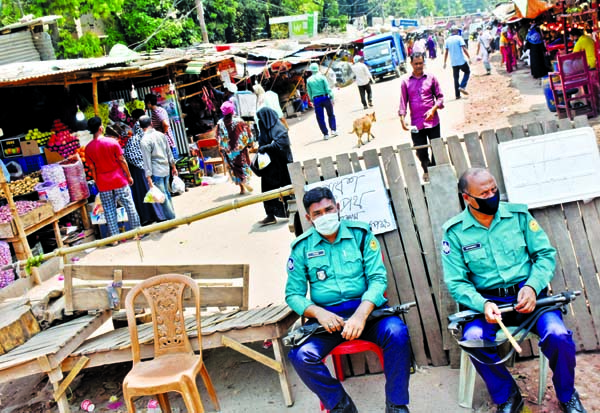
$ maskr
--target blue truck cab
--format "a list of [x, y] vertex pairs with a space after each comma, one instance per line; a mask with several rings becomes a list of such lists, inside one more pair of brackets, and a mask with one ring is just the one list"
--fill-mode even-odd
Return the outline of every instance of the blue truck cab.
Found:
[[368, 37], [363, 40], [364, 48], [363, 47], [364, 62], [369, 68], [371, 73], [374, 78], [382, 78], [388, 74], [392, 74], [397, 77], [400, 77], [401, 73], [406, 73], [406, 59], [407, 61], [406, 50], [401, 35], [397, 32], [390, 32]]

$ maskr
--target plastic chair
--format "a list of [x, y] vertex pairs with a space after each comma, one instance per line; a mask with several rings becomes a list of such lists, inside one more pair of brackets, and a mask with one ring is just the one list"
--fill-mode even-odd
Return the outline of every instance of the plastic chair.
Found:
[[[200, 328], [200, 297], [199, 288], [192, 278], [176, 274], [169, 274], [152, 277], [135, 286], [127, 296], [125, 303], [133, 356], [133, 367], [123, 381], [123, 395], [129, 413], [136, 413], [132, 399], [139, 396], [156, 395], [162, 412], [167, 413], [172, 412], [166, 392], [175, 391], [181, 394], [189, 413], [203, 413], [204, 409], [196, 383], [196, 375], [200, 372], [210, 398], [217, 411], [221, 409], [210, 377], [202, 360], [201, 340], [199, 339], [199, 354], [195, 355], [187, 335], [183, 310], [183, 294], [186, 287], [191, 288], [196, 314], [197, 337], [201, 337]], [[140, 347], [134, 312], [134, 305], [136, 298], [141, 292], [144, 296], [151, 310], [154, 336], [154, 358], [147, 361], [140, 361]]]
[[[459, 406], [467, 408], [472, 408], [476, 375], [476, 371], [467, 352], [461, 350], [461, 356], [459, 382], [459, 396], [458, 394]], [[546, 388], [547, 379], [548, 361], [545, 355], [540, 350], [539, 359], [539, 385], [537, 402], [538, 406], [542, 404], [544, 395]], [[530, 332], [526, 338], [529, 339], [537, 339], [539, 342], [539, 337], [535, 334]], [[498, 336], [500, 340], [503, 333], [499, 331]], [[510, 326], [508, 330], [512, 330]]]
[[[374, 352], [378, 357], [383, 369], [384, 365], [383, 352], [379, 346], [371, 342], [357, 339], [358, 340], [346, 341], [334, 348], [323, 361], [324, 363], [328, 356], [332, 357], [334, 368], [336, 378], [341, 381], [345, 381], [345, 376], [343, 371], [341, 359], [342, 355], [354, 354], [369, 351]], [[322, 411], [326, 410], [321, 401], [320, 406]]]
[[[594, 80], [588, 66], [585, 53], [584, 51], [562, 55], [557, 55], [560, 82], [556, 83], [553, 76], [549, 76], [551, 88], [554, 94], [556, 108], [565, 110], [569, 118], [573, 121], [574, 115], [572, 112], [571, 102], [576, 100], [585, 99], [589, 110], [588, 116], [595, 117], [597, 113], [597, 106], [595, 93]], [[576, 96], [568, 92], [572, 89], [581, 89], [582, 93]], [[562, 93], [562, 100], [558, 98]]]
[[221, 164], [223, 169], [223, 174], [225, 174], [225, 162], [223, 156], [215, 157], [205, 158], [202, 152], [202, 149], [216, 148], [220, 155], [218, 140], [215, 138], [208, 138], [206, 139], [201, 139], [195, 142], [198, 148], [199, 154], [201, 158], [203, 163], [204, 175], [207, 176], [207, 166], [210, 165], [215, 166]]

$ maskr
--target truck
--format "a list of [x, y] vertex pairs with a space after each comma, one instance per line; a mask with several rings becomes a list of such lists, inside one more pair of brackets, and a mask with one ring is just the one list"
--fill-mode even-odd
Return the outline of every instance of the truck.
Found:
[[406, 67], [407, 53], [400, 33], [396, 32], [390, 32], [368, 37], [363, 40], [364, 48], [363, 47], [364, 62], [369, 68], [374, 79], [382, 78], [389, 74], [400, 77], [402, 73], [406, 73]]

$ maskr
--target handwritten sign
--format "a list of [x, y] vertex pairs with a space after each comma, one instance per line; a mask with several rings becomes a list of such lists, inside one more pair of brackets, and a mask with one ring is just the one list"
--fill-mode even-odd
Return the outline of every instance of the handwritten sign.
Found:
[[340, 218], [369, 223], [374, 234], [378, 234], [388, 232], [396, 229], [396, 222], [393, 216], [390, 201], [379, 168], [374, 168], [363, 171], [304, 186], [306, 191], [321, 186], [328, 187], [332, 192], [337, 202], [340, 206]]

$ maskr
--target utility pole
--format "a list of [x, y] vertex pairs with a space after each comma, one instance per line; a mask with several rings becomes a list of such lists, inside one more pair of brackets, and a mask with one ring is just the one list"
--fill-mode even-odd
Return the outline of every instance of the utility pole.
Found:
[[196, 6], [198, 18], [200, 25], [202, 36], [203, 41], [204, 43], [208, 43], [209, 42], [208, 37], [208, 35], [204, 18], [204, 10], [202, 0], [196, 0]]

